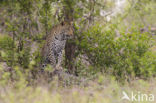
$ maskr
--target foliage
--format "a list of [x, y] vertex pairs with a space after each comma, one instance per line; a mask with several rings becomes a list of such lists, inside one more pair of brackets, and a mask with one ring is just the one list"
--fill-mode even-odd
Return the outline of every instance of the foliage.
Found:
[[[156, 59], [154, 50], [150, 50], [156, 45], [153, 39], [154, 36], [151, 36], [150, 27], [155, 26], [155, 10], [154, 8], [156, 4], [154, 0], [146, 1], [148, 0], [136, 0], [134, 3], [134, 0], [128, 0], [128, 5], [125, 10], [122, 14], [114, 16], [110, 21], [105, 20], [110, 16], [115, 14], [110, 12], [116, 4], [109, 0], [2, 0], [0, 4], [0, 21], [3, 21], [0, 24], [0, 32], [6, 36], [0, 36], [0, 42], [1, 54], [0, 58], [3, 62], [7, 62], [7, 65], [13, 67], [19, 65], [23, 68], [29, 68], [33, 70], [38, 67], [41, 60], [40, 53], [45, 37], [49, 34], [51, 29], [53, 25], [58, 24], [63, 20], [70, 19], [74, 21], [74, 29], [75, 37], [70, 41], [68, 41], [66, 46], [69, 46], [69, 51], [68, 55], [70, 55], [67, 61], [66, 62], [67, 56], [65, 52], [65, 57], [64, 61], [63, 61], [65, 65], [71, 64], [65, 68], [70, 69], [74, 68], [74, 71], [80, 76], [84, 75], [89, 76], [96, 75], [100, 72], [105, 73], [112, 75], [119, 79], [127, 79], [133, 77], [137, 77], [146, 78], [151, 76], [155, 76], [156, 71], [156, 67], [155, 60]], [[101, 11], [106, 11], [106, 16], [101, 16]], [[146, 29], [142, 33], [141, 29]], [[34, 43], [38, 44], [32, 46]], [[74, 48], [74, 50], [70, 50], [70, 49]], [[87, 65], [84, 63], [88, 63]]]
[[21, 51], [19, 51], [17, 55], [18, 57], [18, 63], [25, 68], [27, 68], [29, 66], [30, 60], [30, 56], [31, 58], [30, 53], [30, 49], [31, 51], [30, 47], [26, 47]]
[[12, 64], [16, 61], [14, 61], [14, 57], [13, 56], [15, 44], [11, 37], [7, 36], [0, 36], [0, 49], [4, 50], [0, 52], [2, 53], [1, 54], [2, 60], [3, 58], [5, 62], [6, 61], [9, 66], [14, 65]]
[[2, 60], [7, 62], [8, 66], [12, 66], [17, 64], [18, 63], [22, 65], [20, 66], [27, 67], [28, 67], [30, 61], [29, 57], [30, 59], [30, 47], [25, 47], [22, 51], [18, 52], [14, 52], [19, 50], [18, 49], [18, 48], [15, 44], [15, 43], [11, 37], [7, 36], [0, 36], [0, 49], [2, 50], [1, 52], [1, 56]]
[[[87, 54], [92, 65], [93, 63], [96, 68], [94, 68], [98, 71], [105, 71], [111, 73], [117, 77], [123, 79], [137, 76], [138, 77], [147, 77], [155, 75], [156, 71], [155, 67], [155, 63], [156, 57], [153, 55], [156, 55], [154, 51], [150, 51], [150, 48], [154, 46], [155, 44], [154, 39], [152, 39], [148, 33], [140, 33], [140, 31], [134, 29], [130, 30], [130, 33], [125, 33], [127, 32], [120, 31], [120, 36], [117, 36], [115, 31], [116, 27], [117, 26], [113, 25], [108, 28], [103, 30], [104, 27], [101, 27], [98, 25], [91, 27], [88, 31], [83, 33], [83, 37], [79, 45], [83, 54]], [[146, 62], [149, 60], [151, 62]]]
[[[116, 1], [121, 1], [119, 0], [0, 0], [0, 103], [80, 103], [130, 103], [133, 101], [122, 101], [121, 99], [123, 91], [129, 94], [136, 93], [138, 98], [142, 94], [156, 94], [156, 88], [155, 90], [156, 80], [156, 27], [155, 19], [156, 15], [156, 0], [125, 0], [127, 4], [120, 5], [122, 8], [121, 13], [118, 14], [118, 10]], [[64, 72], [61, 74], [56, 75], [55, 72], [59, 72], [59, 70], [51, 73], [54, 69], [49, 64], [46, 68], [44, 72], [39, 69], [40, 63], [42, 61], [41, 50], [45, 42], [45, 37], [50, 33], [51, 27], [65, 20], [72, 20], [74, 25], [74, 36], [72, 40], [68, 40], [66, 46], [70, 46], [68, 48], [69, 53], [66, 56], [66, 48], [65, 51], [65, 55], [63, 59], [62, 68]], [[76, 75], [72, 75], [66, 72], [70, 72], [70, 69], [73, 69]], [[78, 81], [70, 78], [70, 76], [83, 80]], [[67, 81], [65, 75], [69, 76]], [[148, 103], [150, 101], [143, 101], [144, 103]]]

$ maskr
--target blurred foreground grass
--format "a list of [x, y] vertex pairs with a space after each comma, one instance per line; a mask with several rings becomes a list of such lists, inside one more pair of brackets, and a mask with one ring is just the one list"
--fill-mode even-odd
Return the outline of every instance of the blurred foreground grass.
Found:
[[[42, 80], [42, 77], [39, 81], [38, 80], [36, 85], [27, 85], [27, 81], [21, 78], [18, 82], [8, 81], [4, 84], [1, 80], [0, 83], [1, 83], [0, 88], [0, 103], [152, 103], [148, 101], [144, 101], [140, 102], [136, 101], [132, 102], [133, 101], [123, 100], [121, 99], [123, 95], [122, 92], [125, 91], [128, 95], [132, 92], [136, 93], [137, 94], [139, 92], [143, 94], [152, 94], [156, 96], [156, 89], [155, 87], [156, 83], [156, 79], [154, 78], [147, 81], [139, 79], [137, 80], [132, 80], [131, 82], [122, 84], [117, 82], [113, 77], [106, 76], [102, 76], [100, 75], [98, 79], [90, 81], [87, 86], [77, 85], [73, 85], [65, 87], [63, 86], [58, 85], [57, 77], [56, 79], [49, 83], [44, 82], [44, 80]], [[156, 103], [156, 101], [151, 102]]]

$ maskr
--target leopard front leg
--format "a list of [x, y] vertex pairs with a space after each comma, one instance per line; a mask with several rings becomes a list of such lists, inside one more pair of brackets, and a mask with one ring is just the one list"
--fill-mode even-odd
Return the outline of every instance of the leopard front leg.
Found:
[[52, 67], [55, 68], [56, 66], [56, 57], [53, 51], [52, 50], [49, 54], [49, 60]]
[[56, 67], [57, 68], [59, 68], [61, 66], [63, 55], [62, 51], [58, 53], [57, 62], [58, 60]]

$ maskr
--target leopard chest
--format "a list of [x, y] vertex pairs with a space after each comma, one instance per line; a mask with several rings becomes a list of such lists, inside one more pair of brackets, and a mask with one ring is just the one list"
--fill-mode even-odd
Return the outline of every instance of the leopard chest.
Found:
[[54, 40], [52, 45], [53, 45], [52, 49], [55, 53], [59, 53], [60, 52], [64, 49], [66, 41], [67, 40], [58, 40], [56, 39]]

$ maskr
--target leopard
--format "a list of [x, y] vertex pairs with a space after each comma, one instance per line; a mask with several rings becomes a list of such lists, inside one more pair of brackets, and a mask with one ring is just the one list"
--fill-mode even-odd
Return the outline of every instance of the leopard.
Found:
[[63, 57], [63, 51], [65, 48], [66, 42], [67, 40], [72, 38], [74, 34], [73, 23], [74, 22], [68, 22], [64, 21], [59, 24], [54, 26], [51, 30], [50, 34], [47, 35], [46, 40], [41, 52], [42, 61], [41, 64], [41, 68], [43, 71], [45, 67], [49, 64], [50, 64], [52, 68], [56, 69], [61, 66]]

